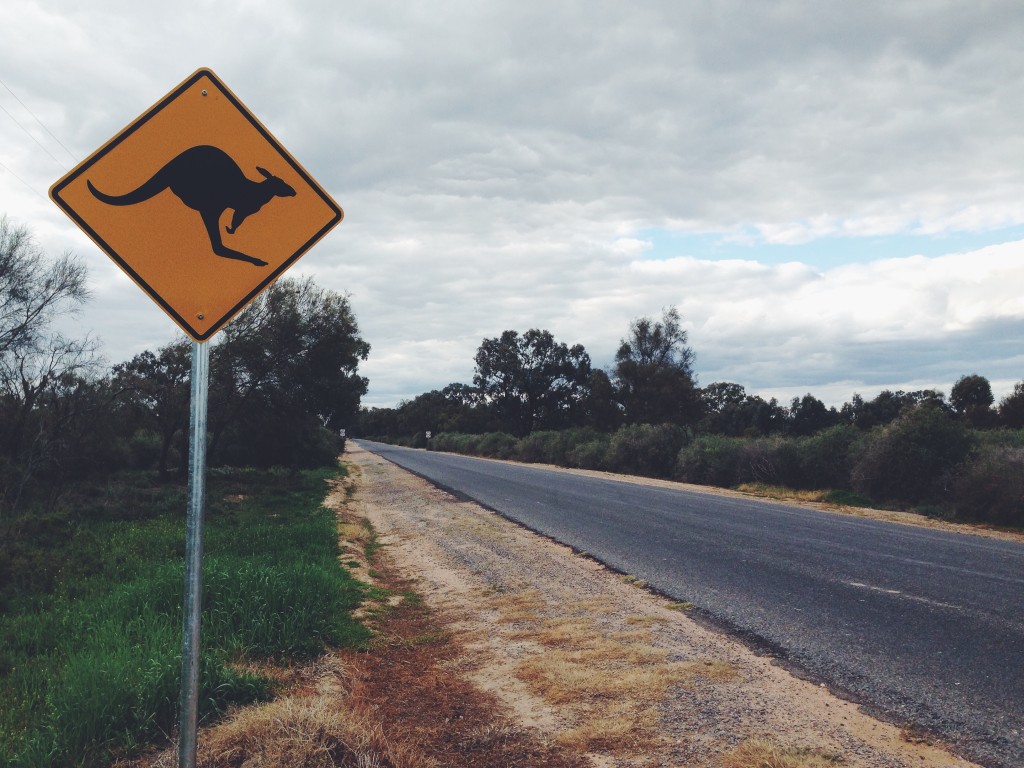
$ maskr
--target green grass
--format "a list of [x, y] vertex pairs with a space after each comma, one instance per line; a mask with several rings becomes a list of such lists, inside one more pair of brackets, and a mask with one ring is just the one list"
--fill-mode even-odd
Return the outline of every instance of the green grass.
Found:
[[[121, 477], [115, 487], [83, 490], [80, 507], [60, 510], [55, 526], [36, 526], [49, 533], [38, 547], [22, 528], [16, 549], [20, 565], [44, 564], [54, 570], [47, 579], [10, 579], [3, 587], [0, 622], [0, 765], [36, 766], [93, 765], [108, 761], [112, 752], [135, 749], [174, 730], [179, 692], [185, 501], [180, 487], [149, 488], [144, 475]], [[201, 680], [201, 717], [213, 716], [229, 706], [268, 698], [272, 692], [269, 681], [237, 670], [236, 662], [252, 659], [286, 660], [317, 655], [327, 646], [357, 646], [367, 643], [370, 633], [349, 615], [363, 599], [364, 589], [339, 564], [334, 515], [321, 506], [330, 470], [299, 473], [238, 471], [212, 473], [208, 482], [204, 568]]]

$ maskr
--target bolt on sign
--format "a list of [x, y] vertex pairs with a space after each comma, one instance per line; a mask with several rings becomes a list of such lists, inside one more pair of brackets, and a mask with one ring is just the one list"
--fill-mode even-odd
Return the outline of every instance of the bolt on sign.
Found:
[[210, 69], [199, 69], [55, 184], [49, 192], [53, 201], [195, 341], [206, 341], [277, 278], [343, 218], [343, 211]]

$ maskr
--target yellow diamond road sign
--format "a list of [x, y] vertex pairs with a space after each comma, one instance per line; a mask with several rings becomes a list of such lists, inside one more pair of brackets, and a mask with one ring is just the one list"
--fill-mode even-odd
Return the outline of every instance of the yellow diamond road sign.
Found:
[[269, 285], [343, 218], [343, 211], [222, 82], [210, 70], [201, 68], [51, 187], [50, 198], [102, 249], [193, 339], [204, 342]]

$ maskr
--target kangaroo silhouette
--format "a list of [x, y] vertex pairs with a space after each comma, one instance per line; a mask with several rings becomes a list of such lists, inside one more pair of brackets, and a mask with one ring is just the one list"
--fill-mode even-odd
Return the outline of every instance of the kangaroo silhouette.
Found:
[[134, 190], [121, 195], [111, 195], [101, 192], [87, 179], [87, 186], [93, 195], [106, 204], [118, 206], [134, 205], [149, 199], [169, 188], [185, 205], [199, 213], [206, 228], [214, 254], [226, 258], [244, 261], [257, 266], [266, 266], [267, 262], [228, 247], [223, 243], [219, 221], [224, 212], [230, 209], [233, 213], [230, 226], [225, 227], [227, 234], [233, 234], [249, 216], [254, 214], [273, 198], [295, 196], [296, 192], [290, 185], [259, 166], [256, 170], [265, 178], [261, 181], [253, 181], [247, 178], [237, 163], [225, 151], [213, 146], [201, 145], [187, 149], [169, 161], [148, 180]]

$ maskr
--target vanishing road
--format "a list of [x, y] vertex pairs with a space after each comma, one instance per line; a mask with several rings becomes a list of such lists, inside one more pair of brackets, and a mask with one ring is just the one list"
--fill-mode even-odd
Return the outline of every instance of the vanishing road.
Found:
[[674, 599], [693, 602], [704, 615], [778, 655], [788, 663], [900, 723], [912, 723], [938, 733], [983, 764], [1008, 768], [1024, 766], [1024, 544], [864, 519], [769, 502], [639, 484], [359, 441], [360, 445], [452, 492], [472, 499], [532, 529], [589, 554], [610, 567], [635, 576]]

